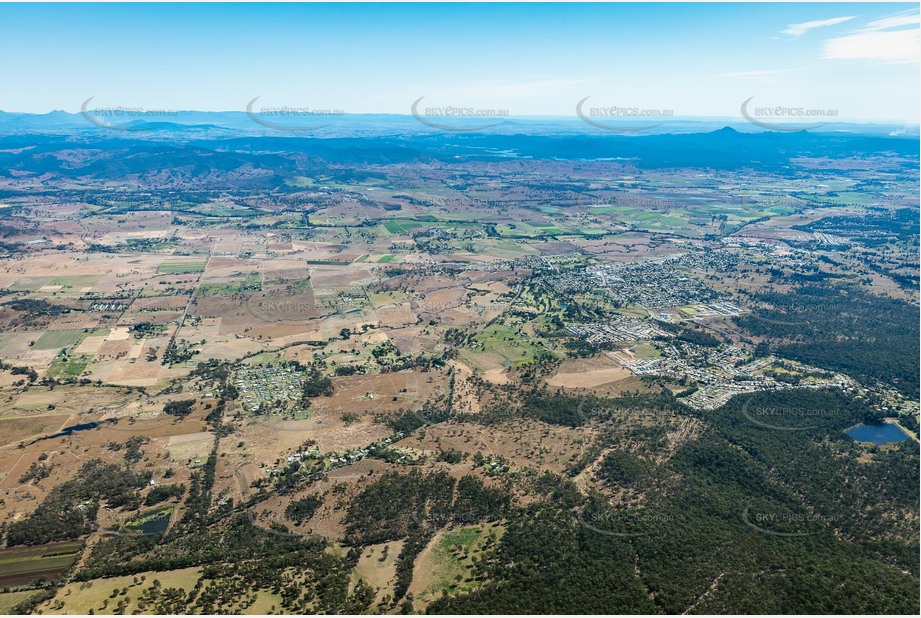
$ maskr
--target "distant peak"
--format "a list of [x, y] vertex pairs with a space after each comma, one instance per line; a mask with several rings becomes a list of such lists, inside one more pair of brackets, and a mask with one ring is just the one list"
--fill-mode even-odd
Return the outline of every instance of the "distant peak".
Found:
[[730, 126], [726, 126], [713, 132], [713, 134], [726, 135], [730, 135], [741, 134], [736, 130]]

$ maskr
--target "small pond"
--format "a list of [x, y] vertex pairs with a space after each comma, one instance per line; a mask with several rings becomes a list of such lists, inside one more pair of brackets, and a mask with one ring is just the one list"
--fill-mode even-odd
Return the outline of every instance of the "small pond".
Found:
[[871, 424], [864, 423], [847, 431], [847, 434], [854, 439], [861, 442], [871, 442], [875, 444], [880, 445], [890, 442], [899, 442], [909, 438], [897, 425], [889, 423]]

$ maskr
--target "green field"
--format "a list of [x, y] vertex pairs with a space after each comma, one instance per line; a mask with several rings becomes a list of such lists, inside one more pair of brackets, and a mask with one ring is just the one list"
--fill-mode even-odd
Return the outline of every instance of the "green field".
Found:
[[41, 350], [58, 349], [67, 347], [78, 341], [84, 333], [82, 330], [52, 330], [44, 333], [34, 344], [34, 349]]
[[632, 353], [638, 358], [643, 359], [661, 358], [661, 352], [656, 348], [650, 344], [646, 343], [639, 343], [631, 349]]
[[421, 228], [423, 224], [418, 221], [407, 219], [391, 219], [383, 222], [383, 225], [387, 232], [394, 235], [405, 234], [411, 230]]
[[629, 305], [626, 307], [621, 307], [614, 310], [617, 314], [629, 317], [644, 318], [649, 316], [650, 312], [641, 306], [635, 305]]
[[430, 564], [424, 565], [431, 568], [424, 574], [425, 589], [420, 592], [420, 601], [431, 602], [446, 593], [453, 594], [471, 591], [481, 586], [478, 581], [467, 581], [473, 569], [473, 559], [480, 550], [492, 527], [489, 525], [481, 527], [468, 527], [447, 531], [436, 538], [430, 559]]
[[858, 206], [866, 205], [872, 202], [872, 197], [860, 192], [846, 191], [840, 191], [834, 199], [841, 203], [849, 205], [860, 205]]
[[716, 228], [720, 222], [713, 217], [725, 217], [726, 224], [737, 225], [766, 216], [770, 217], [789, 214], [795, 210], [787, 206], [776, 204], [736, 204], [715, 202], [709, 203], [704, 202], [691, 205], [685, 205], [666, 208], [646, 208], [625, 204], [591, 206], [591, 212], [608, 215], [617, 222], [639, 229], [650, 230], [670, 230], [692, 235], [697, 235], [708, 229]]
[[13, 608], [20, 603], [37, 594], [39, 591], [31, 590], [27, 590], [23, 591], [17, 592], [0, 593], [0, 614], [5, 615], [13, 614]]
[[79, 288], [90, 287], [96, 283], [101, 279], [101, 275], [65, 275], [63, 276], [57, 276], [52, 278], [48, 285], [61, 286], [66, 290]]
[[73, 357], [63, 360], [56, 359], [54, 363], [49, 368], [46, 374], [47, 377], [79, 377], [92, 359], [88, 356], [80, 355], [82, 356]]
[[373, 292], [368, 295], [371, 302], [375, 307], [385, 305], [404, 303], [407, 299], [407, 293], [400, 291], [386, 291], [384, 292]]
[[556, 224], [547, 222], [543, 223], [536, 222], [531, 224], [534, 228], [538, 228], [540, 230], [545, 234], [558, 235], [566, 232]]
[[245, 365], [253, 366], [279, 363], [285, 360], [283, 353], [275, 351], [267, 351], [255, 355], [247, 359], [246, 360]]
[[517, 335], [517, 329], [496, 323], [489, 326], [477, 334], [473, 339], [482, 345], [477, 351], [497, 354], [507, 360], [506, 365], [518, 365], [531, 362], [541, 353], [549, 353], [548, 349], [536, 341], [527, 336]]
[[16, 338], [19, 335], [16, 333], [0, 333], [0, 349], [1, 349]]
[[36, 291], [42, 287], [49, 284], [53, 277], [43, 276], [28, 276], [17, 279], [8, 289], [11, 291]]
[[207, 258], [201, 258], [197, 259], [175, 260], [168, 260], [161, 263], [157, 270], [157, 274], [190, 274], [203, 272], [207, 263]]

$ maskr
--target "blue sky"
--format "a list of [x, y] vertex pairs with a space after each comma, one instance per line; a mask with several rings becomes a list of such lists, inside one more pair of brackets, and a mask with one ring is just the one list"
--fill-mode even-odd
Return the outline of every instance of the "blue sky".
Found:
[[670, 109], [678, 116], [738, 116], [740, 104], [753, 95], [757, 104], [837, 110], [839, 119], [918, 122], [920, 42], [917, 3], [701, 4], [431, 4], [305, 4], [96, 5], [0, 4], [0, 58], [0, 110], [21, 112], [76, 111], [92, 95], [96, 105], [142, 107], [148, 109], [242, 110], [257, 95], [261, 105], [340, 109], [348, 113], [409, 113], [411, 103], [423, 95], [427, 104], [509, 110], [510, 115], [573, 115], [576, 102], [590, 96], [591, 105]]

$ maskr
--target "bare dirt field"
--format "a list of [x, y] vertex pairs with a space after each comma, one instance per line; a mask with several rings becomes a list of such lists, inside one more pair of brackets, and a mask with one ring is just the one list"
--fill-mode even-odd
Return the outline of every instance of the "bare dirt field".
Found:
[[546, 379], [546, 383], [550, 386], [568, 389], [575, 389], [594, 388], [606, 384], [623, 380], [634, 375], [618, 363], [604, 355], [589, 359], [568, 359], [563, 362], [557, 372], [552, 376]]

